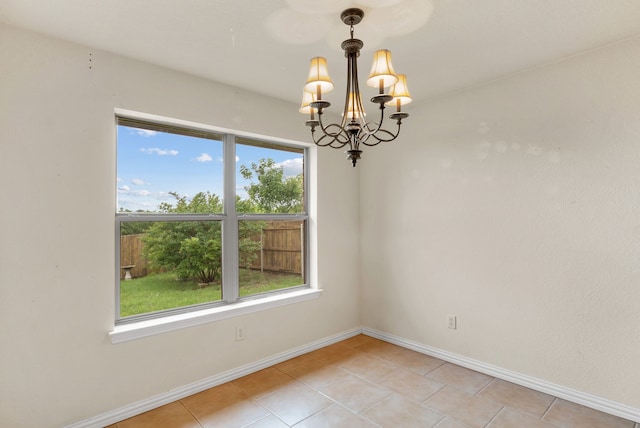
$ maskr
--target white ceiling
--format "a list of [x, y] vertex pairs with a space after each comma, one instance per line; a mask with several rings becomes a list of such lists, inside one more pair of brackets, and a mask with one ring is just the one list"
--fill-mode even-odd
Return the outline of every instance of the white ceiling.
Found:
[[0, 21], [53, 36], [298, 103], [307, 76], [309, 59], [314, 56], [325, 56], [341, 100], [344, 88], [345, 60], [338, 44], [348, 37], [348, 28], [339, 20], [339, 12], [349, 6], [357, 5], [365, 10], [365, 18], [355, 29], [355, 36], [364, 40], [365, 48], [360, 61], [361, 80], [365, 79], [370, 67], [372, 48], [392, 49], [396, 72], [407, 74], [409, 88], [415, 100], [425, 100], [640, 34], [640, 0], [361, 0], [357, 2], [346, 0], [0, 0]]

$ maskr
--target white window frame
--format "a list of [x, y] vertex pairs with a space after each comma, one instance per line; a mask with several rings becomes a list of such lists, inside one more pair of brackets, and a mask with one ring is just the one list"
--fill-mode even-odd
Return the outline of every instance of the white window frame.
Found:
[[[201, 324], [319, 297], [321, 291], [313, 285], [309, 275], [310, 257], [310, 217], [308, 212], [310, 188], [309, 159], [310, 152], [308, 144], [230, 130], [168, 118], [116, 109], [115, 128], [123, 121], [131, 126], [137, 122], [184, 130], [186, 135], [203, 132], [223, 137], [224, 179], [223, 202], [224, 212], [217, 214], [163, 214], [115, 213], [115, 308], [114, 329], [109, 333], [112, 343], [118, 343]], [[222, 300], [127, 317], [120, 319], [120, 224], [124, 222], [141, 221], [169, 221], [203, 220], [208, 221], [220, 221], [222, 225]], [[236, 212], [236, 141], [238, 137], [280, 146], [302, 149], [304, 153], [304, 212], [295, 214], [248, 214]], [[243, 297], [239, 297], [238, 225], [240, 220], [289, 220], [304, 221], [304, 259], [305, 283], [299, 286]]]

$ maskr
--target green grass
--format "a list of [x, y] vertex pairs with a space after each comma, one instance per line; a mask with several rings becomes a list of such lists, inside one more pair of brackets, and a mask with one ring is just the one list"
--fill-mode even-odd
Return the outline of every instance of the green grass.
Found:
[[297, 286], [302, 284], [303, 282], [299, 274], [270, 273], [262, 273], [258, 271], [246, 269], [240, 269], [240, 296], [247, 296], [259, 293]]
[[[221, 300], [221, 288], [220, 283], [201, 286], [196, 281], [178, 280], [173, 273], [159, 273], [140, 278], [120, 282], [120, 316], [124, 317], [203, 303], [213, 302]], [[301, 285], [302, 281], [300, 275], [276, 273], [263, 273], [256, 271], [241, 269], [240, 274], [240, 296], [246, 296], [269, 291]]]

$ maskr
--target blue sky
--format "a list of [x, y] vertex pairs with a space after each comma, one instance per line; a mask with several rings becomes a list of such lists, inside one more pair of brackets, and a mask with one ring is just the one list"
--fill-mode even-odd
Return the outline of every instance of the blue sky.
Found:
[[[223, 171], [222, 166], [223, 142], [129, 127], [118, 126], [117, 153], [117, 209], [124, 208], [132, 211], [141, 210], [154, 211], [162, 201], [171, 202], [175, 200], [168, 192], [176, 192], [181, 195], [191, 197], [199, 192], [208, 191], [222, 197], [223, 183]], [[286, 177], [302, 173], [302, 154], [237, 144], [236, 149], [236, 191], [242, 197], [247, 197], [243, 187], [248, 184], [239, 173], [239, 164], [249, 165], [263, 158], [271, 158], [284, 168]]]

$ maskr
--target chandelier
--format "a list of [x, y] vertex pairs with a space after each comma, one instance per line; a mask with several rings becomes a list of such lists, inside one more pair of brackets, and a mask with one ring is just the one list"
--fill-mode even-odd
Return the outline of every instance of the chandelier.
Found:
[[[354, 168], [362, 153], [361, 145], [373, 146], [396, 139], [399, 134], [402, 120], [409, 116], [400, 107], [413, 101], [408, 92], [405, 75], [395, 73], [391, 61], [391, 51], [384, 49], [375, 52], [372, 68], [367, 80], [367, 85], [378, 89], [378, 94], [371, 98], [371, 102], [379, 105], [380, 115], [378, 122], [366, 121], [358, 80], [357, 58], [364, 44], [361, 40], [354, 38], [354, 26], [361, 22], [365, 12], [357, 8], [350, 8], [340, 13], [341, 20], [350, 27], [350, 38], [342, 42], [341, 46], [347, 59], [347, 81], [345, 101], [341, 123], [323, 124], [323, 111], [332, 104], [323, 99], [323, 95], [332, 90], [335, 86], [329, 77], [326, 58], [320, 57], [312, 58], [308, 80], [304, 87], [302, 104], [299, 111], [311, 116], [305, 124], [311, 128], [312, 138], [315, 144], [321, 147], [343, 148], [348, 145], [347, 156]], [[394, 132], [383, 128], [385, 105], [395, 106], [396, 112], [388, 117], [396, 122], [396, 128]], [[384, 94], [385, 88], [392, 88], [389, 94]], [[320, 132], [316, 133], [318, 127]]]

